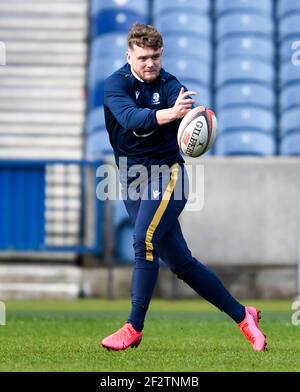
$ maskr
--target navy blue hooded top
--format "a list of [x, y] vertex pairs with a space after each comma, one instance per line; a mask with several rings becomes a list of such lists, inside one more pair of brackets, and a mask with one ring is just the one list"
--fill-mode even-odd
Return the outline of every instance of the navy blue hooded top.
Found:
[[104, 87], [104, 106], [106, 127], [108, 131], [111, 144], [113, 148], [117, 166], [121, 157], [127, 157], [128, 168], [135, 164], [142, 165], [149, 169], [151, 165], [161, 165], [166, 164], [170, 166], [177, 162], [184, 162], [179, 150], [177, 139], [177, 132], [180, 121], [176, 121], [162, 126], [157, 125], [156, 112], [159, 110], [169, 108], [174, 106], [182, 85], [174, 76], [161, 69], [160, 74], [156, 80], [150, 83], [145, 83], [139, 80], [132, 74], [130, 65], [126, 64], [106, 79]]

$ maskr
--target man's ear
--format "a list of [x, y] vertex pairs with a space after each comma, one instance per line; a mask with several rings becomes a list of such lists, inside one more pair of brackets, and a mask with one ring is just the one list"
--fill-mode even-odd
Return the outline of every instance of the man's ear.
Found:
[[131, 61], [130, 63], [131, 59], [129, 51], [129, 49], [126, 53], [127, 62], [130, 64], [131, 64]]

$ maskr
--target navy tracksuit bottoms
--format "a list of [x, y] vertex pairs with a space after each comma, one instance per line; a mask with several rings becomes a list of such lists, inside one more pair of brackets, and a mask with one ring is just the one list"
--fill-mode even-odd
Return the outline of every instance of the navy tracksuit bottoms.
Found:
[[125, 206], [134, 225], [134, 244], [135, 258], [132, 279], [132, 309], [128, 321], [132, 323], [135, 329], [140, 332], [143, 328], [145, 316], [150, 302], [157, 279], [159, 268], [159, 257], [163, 260], [176, 275], [185, 282], [202, 297], [226, 313], [237, 323], [241, 322], [245, 316], [245, 308], [227, 291], [218, 277], [209, 269], [193, 257], [184, 239], [178, 219], [187, 201], [188, 179], [184, 165], [177, 163], [170, 167], [165, 166], [159, 170], [153, 171], [151, 176], [141, 182], [135, 189], [129, 186], [126, 190], [126, 195], [124, 199]]

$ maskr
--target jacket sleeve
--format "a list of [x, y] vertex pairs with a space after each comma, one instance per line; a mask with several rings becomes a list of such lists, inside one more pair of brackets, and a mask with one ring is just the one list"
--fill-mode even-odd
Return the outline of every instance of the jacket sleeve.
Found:
[[152, 110], [147, 108], [139, 108], [136, 103], [129, 94], [130, 90], [130, 83], [121, 75], [113, 75], [113, 77], [106, 79], [104, 87], [104, 103], [112, 113], [120, 125], [126, 130], [132, 130], [142, 136], [146, 131], [153, 130], [159, 127], [156, 117], [156, 110]]

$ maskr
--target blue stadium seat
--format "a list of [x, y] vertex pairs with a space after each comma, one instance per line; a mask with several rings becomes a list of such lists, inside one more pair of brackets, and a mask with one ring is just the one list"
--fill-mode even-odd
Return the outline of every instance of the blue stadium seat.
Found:
[[275, 154], [276, 150], [276, 145], [274, 136], [263, 133], [260, 133], [259, 130], [244, 131], [243, 129], [239, 129], [233, 132], [227, 132], [219, 135], [216, 142], [215, 153], [216, 155], [227, 156], [241, 155], [260, 156], [271, 156]]
[[194, 91], [198, 94], [192, 98], [196, 100], [195, 106], [203, 105], [204, 106], [208, 108], [210, 108], [212, 103], [212, 100], [210, 88], [203, 85], [203, 84], [188, 80], [184, 79], [179, 79], [182, 84], [190, 91]]
[[219, 40], [225, 37], [232, 36], [239, 36], [243, 34], [248, 34], [260, 36], [270, 38], [268, 39], [273, 39], [273, 35], [274, 27], [271, 17], [257, 14], [243, 13], [234, 13], [225, 15], [219, 18], [217, 22], [217, 39]]
[[116, 242], [116, 253], [117, 261], [122, 264], [133, 263], [135, 259], [134, 251], [133, 246], [133, 228], [131, 224], [127, 222], [120, 226], [117, 231], [115, 236]]
[[108, 154], [112, 154], [113, 151], [110, 143], [108, 133], [105, 129], [101, 131], [94, 132], [90, 134], [89, 134], [86, 140], [85, 149], [85, 156], [89, 159], [96, 159], [104, 155]]
[[222, 87], [217, 91], [216, 96], [216, 107], [218, 111], [226, 107], [243, 105], [244, 107], [248, 106], [252, 106], [259, 107], [271, 110], [275, 110], [275, 92], [273, 87], [271, 87], [253, 83], [248, 84], [246, 83], [242, 83], [240, 84], [229, 84]]
[[91, 0], [90, 5], [90, 10], [91, 16], [95, 15], [105, 10], [122, 11], [132, 11], [142, 15], [147, 16], [149, 11], [148, 4], [148, 0], [137, 0], [139, 1], [133, 0]]
[[281, 139], [280, 148], [280, 154], [286, 156], [300, 156], [300, 128], [298, 131], [292, 132], [286, 135]]
[[300, 65], [296, 66], [291, 63], [293, 62], [287, 62], [283, 64], [282, 64], [280, 68], [280, 83], [281, 87], [283, 87], [287, 85], [291, 85], [296, 83], [300, 84]]
[[300, 110], [299, 108], [296, 108], [285, 111], [281, 116], [280, 125], [280, 132], [282, 136], [288, 133], [293, 132], [300, 132]]
[[127, 61], [124, 54], [120, 54], [112, 57], [98, 58], [91, 60], [88, 69], [88, 87], [93, 89], [99, 81], [104, 80], [108, 77], [114, 72], [118, 69], [122, 67]]
[[121, 10], [123, 11], [113, 11], [109, 10], [101, 12], [93, 17], [91, 21], [91, 37], [94, 38], [101, 34], [105, 34], [113, 32], [121, 32], [128, 33], [128, 30], [131, 28], [132, 24], [137, 22], [142, 23], [147, 23], [147, 19], [143, 16], [135, 12], [131, 11]]
[[291, 14], [300, 13], [300, 5], [299, 1], [285, 0], [278, 0], [278, 4], [277, 15], [280, 19], [281, 18], [284, 16]]
[[279, 36], [281, 40], [285, 39], [291, 36], [294, 36], [299, 38], [300, 32], [300, 12], [299, 14], [287, 16], [280, 20], [279, 25]]
[[191, 12], [196, 14], [199, 13], [208, 13], [210, 10], [211, 4], [210, 0], [203, 0], [199, 1], [191, 0], [154, 0], [153, 8], [153, 12], [154, 16], [163, 13], [168, 13], [173, 11], [180, 12]]
[[232, 60], [227, 60], [219, 63], [217, 68], [216, 75], [216, 82], [217, 88], [227, 83], [231, 83], [233, 82], [238, 83], [242, 82], [251, 83], [249, 82], [259, 83], [270, 86], [273, 86], [274, 82], [275, 70], [273, 66], [264, 62], [250, 59], [248, 60], [236, 58]]
[[297, 107], [298, 107], [300, 111], [300, 82], [299, 84], [287, 86], [288, 87], [283, 88], [280, 94], [280, 107], [282, 113], [286, 110]]
[[270, 63], [274, 63], [275, 46], [273, 40], [267, 38], [252, 36], [241, 36], [239, 37], [233, 37], [222, 39], [219, 43], [217, 50], [217, 59], [220, 63], [220, 61], [230, 59], [234, 57], [238, 57], [251, 58], [261, 60]]
[[275, 119], [274, 112], [270, 110], [265, 110], [265, 109], [249, 107], [245, 106], [244, 108], [237, 107], [229, 108], [224, 109], [217, 112], [218, 124], [219, 129], [219, 133], [238, 130], [254, 130], [271, 134], [275, 134]]
[[210, 87], [211, 77], [211, 69], [209, 65], [191, 58], [181, 59], [176, 58], [178, 57], [170, 57], [165, 58], [163, 65], [166, 71], [169, 72], [178, 78], [180, 81], [185, 80], [185, 83], [192, 82], [196, 82], [204, 84], [206, 86]]
[[273, 12], [273, 0], [262, 0], [264, 1], [258, 0], [216, 0], [215, 10], [218, 15], [221, 15], [234, 12], [252, 12], [259, 13], [271, 16]]
[[104, 82], [105, 81], [101, 80], [99, 82], [95, 84], [92, 88], [89, 89], [88, 96], [88, 111], [90, 112], [99, 107], [100, 106], [104, 105]]
[[160, 30], [163, 35], [173, 33], [190, 33], [196, 36], [200, 36], [204, 38], [211, 39], [211, 20], [207, 15], [203, 14], [198, 15], [194, 13], [189, 13], [187, 12], [183, 13], [169, 12], [171, 13], [161, 14], [155, 18], [155, 26]]
[[290, 62], [294, 56], [298, 60], [296, 61], [300, 62], [300, 33], [299, 36], [295, 37], [296, 36], [292, 37], [286, 39], [281, 42], [280, 49], [280, 61], [283, 62]]
[[91, 45], [90, 57], [93, 61], [98, 58], [101, 59], [104, 57], [114, 57], [121, 56], [126, 52], [127, 48], [127, 34], [114, 32], [103, 35], [99, 36], [93, 40], [92, 39]]
[[86, 125], [85, 129], [86, 133], [90, 133], [98, 131], [101, 131], [105, 129], [104, 106], [100, 106], [95, 108], [88, 113], [86, 121]]
[[164, 34], [164, 50], [165, 56], [180, 56], [180, 58], [196, 58], [200, 60], [205, 61], [209, 63], [211, 62], [212, 54], [211, 42], [207, 39], [203, 39], [198, 37], [191, 34], [185, 34]]

